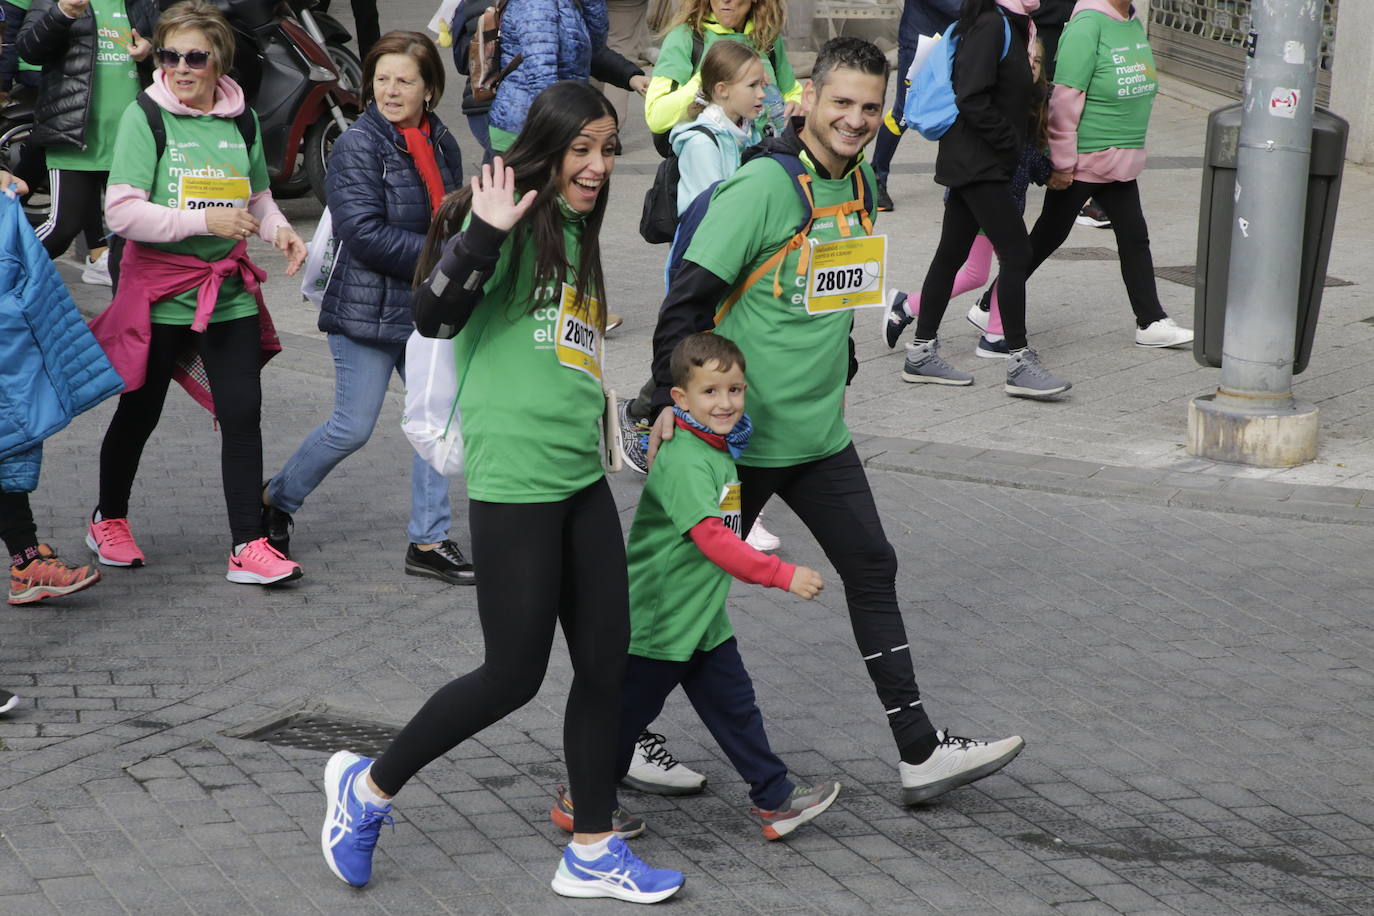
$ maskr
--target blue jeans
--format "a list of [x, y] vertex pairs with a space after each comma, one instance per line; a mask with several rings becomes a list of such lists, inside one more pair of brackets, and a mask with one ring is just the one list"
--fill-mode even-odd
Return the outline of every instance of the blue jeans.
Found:
[[[335, 411], [326, 422], [311, 432], [277, 475], [268, 483], [267, 494], [272, 504], [284, 512], [296, 513], [306, 498], [341, 461], [367, 443], [380, 414], [392, 370], [404, 377], [405, 342], [363, 342], [332, 332], [327, 336], [336, 371]], [[412, 459], [411, 484], [411, 515], [407, 533], [411, 543], [424, 544], [436, 543], [448, 537], [451, 519], [448, 480], [417, 454]]]

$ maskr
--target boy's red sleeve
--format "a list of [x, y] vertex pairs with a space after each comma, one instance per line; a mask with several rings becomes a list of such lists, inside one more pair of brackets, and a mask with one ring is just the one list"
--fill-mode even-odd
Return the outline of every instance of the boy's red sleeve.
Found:
[[721, 518], [712, 516], [703, 519], [687, 532], [694, 543], [710, 561], [734, 577], [747, 583], [777, 588], [785, 591], [790, 588], [796, 567], [751, 547], [726, 526]]

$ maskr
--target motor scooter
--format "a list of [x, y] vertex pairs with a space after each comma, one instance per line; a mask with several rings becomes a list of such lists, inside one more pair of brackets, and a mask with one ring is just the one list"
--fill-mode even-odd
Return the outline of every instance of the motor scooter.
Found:
[[325, 178], [331, 146], [361, 110], [358, 93], [341, 84], [341, 72], [333, 54], [313, 36], [296, 16], [298, 9], [308, 10], [315, 0], [214, 0], [235, 30], [237, 49], [231, 75], [238, 81], [259, 118], [263, 150], [274, 196], [285, 198], [300, 196], [312, 190], [322, 202], [325, 198]]

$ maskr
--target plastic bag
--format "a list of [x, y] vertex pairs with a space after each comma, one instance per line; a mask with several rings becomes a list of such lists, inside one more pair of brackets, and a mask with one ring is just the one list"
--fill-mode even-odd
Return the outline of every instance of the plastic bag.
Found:
[[316, 306], [320, 306], [334, 270], [340, 240], [333, 234], [330, 210], [326, 206], [308, 247], [307, 257], [301, 272], [301, 293]]
[[406, 390], [402, 429], [417, 453], [445, 477], [461, 476], [463, 472], [463, 444], [461, 434], [456, 360], [453, 340], [428, 338], [413, 330], [407, 342], [405, 368]]

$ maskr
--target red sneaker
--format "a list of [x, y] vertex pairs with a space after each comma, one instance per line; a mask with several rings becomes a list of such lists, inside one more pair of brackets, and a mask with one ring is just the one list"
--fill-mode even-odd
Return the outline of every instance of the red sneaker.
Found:
[[267, 585], [297, 579], [303, 575], [301, 567], [270, 545], [265, 536], [252, 541], [243, 546], [238, 553], [229, 557], [226, 578], [234, 583]]
[[127, 518], [116, 518], [90, 522], [86, 539], [87, 546], [96, 553], [99, 562], [105, 565], [125, 567], [142, 567], [145, 562], [145, 557], [134, 541]]
[[8, 603], [18, 605], [34, 603], [47, 598], [64, 596], [88, 588], [100, 579], [99, 571], [92, 566], [75, 566], [63, 562], [47, 544], [39, 545], [40, 556], [22, 569], [11, 567]]

